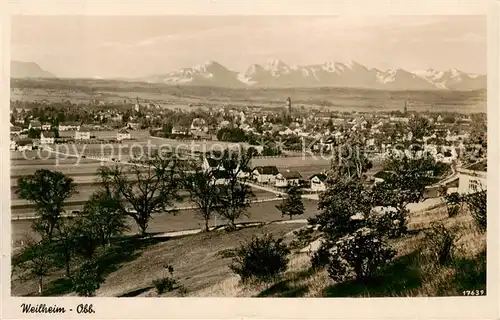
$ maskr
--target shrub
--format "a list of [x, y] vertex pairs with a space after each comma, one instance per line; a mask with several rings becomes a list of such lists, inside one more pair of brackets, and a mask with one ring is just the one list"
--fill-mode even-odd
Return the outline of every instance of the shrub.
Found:
[[352, 234], [342, 238], [333, 244], [330, 250], [330, 260], [328, 264], [328, 272], [331, 278], [338, 282], [349, 280], [353, 278], [357, 280], [373, 276], [378, 270], [394, 257], [396, 252], [387, 245], [379, 234], [372, 229], [365, 227], [358, 230]]
[[100, 274], [97, 262], [93, 261], [88, 261], [83, 264], [72, 278], [72, 282], [74, 291], [80, 296], [84, 296], [88, 297], [94, 295], [96, 290], [100, 287], [100, 285], [103, 281]]
[[442, 224], [432, 223], [430, 230], [426, 231], [426, 235], [425, 242], [427, 246], [428, 254], [432, 257], [434, 261], [440, 265], [445, 265], [452, 261], [453, 257], [454, 245], [456, 239], [456, 235], [455, 235], [447, 229]]
[[167, 265], [163, 267], [167, 270], [168, 274], [167, 276], [153, 281], [153, 285], [156, 289], [158, 294], [162, 294], [174, 290], [175, 286], [177, 282], [174, 278], [173, 275], [174, 270], [172, 266], [171, 265]]
[[290, 252], [289, 248], [283, 243], [283, 238], [275, 239], [271, 234], [267, 234], [262, 237], [253, 237], [251, 241], [235, 250], [235, 254], [232, 265], [230, 267], [232, 271], [240, 276], [243, 283], [247, 282], [250, 280], [265, 281], [276, 277], [286, 270], [288, 262], [288, 255]]
[[315, 229], [311, 226], [307, 226], [306, 228], [302, 228], [293, 232], [293, 233], [295, 237], [293, 241], [291, 242], [290, 247], [296, 249], [301, 249], [306, 247], [307, 246], [314, 240], [313, 236]]
[[311, 265], [312, 269], [321, 269], [325, 267], [329, 264], [330, 260], [330, 251], [329, 253], [330, 248], [327, 244], [326, 242], [322, 242], [320, 246], [316, 252], [313, 255], [311, 259]]
[[446, 194], [444, 197], [446, 201], [448, 215], [449, 217], [453, 217], [457, 215], [459, 213], [461, 204], [462, 202], [462, 198], [459, 193], [455, 192], [450, 194]]
[[486, 231], [487, 225], [487, 195], [486, 190], [482, 190], [465, 196], [464, 200], [469, 210], [475, 221], [476, 225], [481, 232]]

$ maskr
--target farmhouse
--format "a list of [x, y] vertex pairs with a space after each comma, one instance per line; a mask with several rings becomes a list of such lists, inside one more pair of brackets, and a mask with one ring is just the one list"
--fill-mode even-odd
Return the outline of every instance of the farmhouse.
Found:
[[276, 177], [279, 172], [278, 168], [275, 166], [258, 166], [260, 167], [255, 167], [253, 171], [253, 177], [254, 175], [256, 181], [260, 183], [273, 183], [276, 181]]
[[325, 182], [327, 178], [328, 177], [324, 174], [316, 174], [310, 177], [311, 188], [311, 191], [321, 192], [326, 190], [326, 186]]
[[54, 144], [55, 136], [54, 132], [48, 131], [42, 131], [40, 135], [40, 144], [44, 145], [45, 144]]
[[301, 177], [300, 173], [296, 171], [292, 171], [286, 170], [288, 171], [281, 172], [276, 176], [276, 180], [275, 185], [277, 187], [281, 187], [281, 188], [290, 186], [291, 185], [299, 185], [299, 181]]
[[51, 126], [52, 128], [51, 124], [43, 124], [41, 127], [42, 130], [47, 131], [51, 130]]
[[86, 131], [75, 131], [75, 135], [74, 139], [77, 140], [89, 140], [90, 138], [90, 132]]
[[122, 129], [117, 132], [117, 139], [118, 141], [127, 140], [131, 139], [131, 136], [129, 131], [125, 129]]
[[477, 191], [485, 190], [487, 186], [487, 164], [486, 160], [482, 160], [471, 165], [457, 170], [459, 173], [459, 177], [458, 192], [461, 194], [466, 194], [473, 193]]

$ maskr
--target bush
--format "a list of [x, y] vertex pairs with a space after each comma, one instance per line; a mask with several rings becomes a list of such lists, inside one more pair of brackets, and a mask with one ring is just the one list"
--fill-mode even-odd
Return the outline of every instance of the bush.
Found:
[[84, 296], [88, 297], [94, 295], [96, 290], [99, 289], [100, 285], [103, 280], [100, 275], [98, 266], [97, 262], [93, 261], [88, 261], [83, 264], [72, 278], [72, 282], [74, 291], [80, 296]]
[[295, 237], [293, 241], [291, 242], [290, 247], [294, 249], [300, 249], [304, 248], [310, 244], [314, 240], [313, 236], [314, 232], [314, 228], [310, 226], [305, 227], [307, 228], [302, 228], [298, 230], [293, 232], [293, 233]]
[[232, 265], [230, 267], [232, 271], [240, 276], [243, 283], [253, 280], [262, 281], [270, 280], [276, 277], [287, 269], [289, 249], [283, 242], [283, 238], [275, 239], [271, 234], [267, 234], [262, 237], [253, 237], [249, 243], [243, 245], [239, 248], [235, 250], [235, 254]]
[[329, 253], [330, 248], [327, 244], [326, 242], [323, 242], [318, 249], [313, 255], [311, 259], [311, 265], [312, 269], [321, 269], [329, 265], [330, 259], [330, 251]]
[[330, 255], [330, 260], [328, 264], [328, 273], [333, 280], [340, 282], [353, 279], [357, 280], [373, 276], [377, 271], [395, 256], [396, 252], [385, 243], [380, 235], [372, 229], [364, 227], [334, 243], [329, 251]]
[[164, 266], [168, 273], [168, 275], [167, 276], [153, 281], [153, 285], [156, 289], [158, 294], [162, 294], [174, 290], [175, 286], [177, 283], [173, 276], [174, 269], [171, 265], [168, 265]]
[[464, 200], [469, 210], [475, 221], [477, 228], [482, 232], [486, 231], [487, 225], [487, 195], [486, 190], [483, 190], [470, 194], [464, 197]]
[[391, 239], [395, 239], [400, 237], [404, 235], [407, 231], [407, 222], [406, 224], [407, 216], [409, 211], [407, 209], [401, 210], [388, 208], [380, 214], [370, 216], [366, 225], [377, 231], [380, 235], [385, 236]]
[[428, 254], [433, 258], [434, 262], [440, 265], [445, 265], [452, 261], [453, 257], [454, 245], [456, 239], [456, 235], [453, 234], [441, 224], [433, 223], [430, 230], [426, 231], [426, 235], [425, 242], [427, 246]]
[[449, 217], [453, 217], [457, 215], [460, 211], [461, 204], [462, 202], [462, 198], [459, 193], [455, 192], [450, 194], [446, 194], [444, 197], [446, 201], [448, 215]]

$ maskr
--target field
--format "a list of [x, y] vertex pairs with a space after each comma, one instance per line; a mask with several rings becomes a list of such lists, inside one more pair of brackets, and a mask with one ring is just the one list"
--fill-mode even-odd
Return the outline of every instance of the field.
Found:
[[47, 79], [41, 80], [13, 79], [11, 83], [11, 100], [33, 101], [45, 99], [52, 101], [70, 100], [76, 103], [97, 99], [104, 101], [120, 103], [125, 99], [133, 100], [137, 98], [157, 103], [166, 108], [175, 109], [190, 109], [189, 104], [204, 106], [219, 106], [227, 105], [240, 106], [283, 107], [285, 98], [291, 96], [296, 108], [304, 108], [346, 111], [367, 111], [371, 112], [393, 110], [401, 110], [406, 100], [411, 101], [410, 110], [439, 112], [444, 111], [453, 111], [466, 113], [473, 112], [486, 112], [486, 91], [388, 91], [345, 88], [327, 88], [251, 89], [234, 89], [210, 87], [178, 86], [107, 80], [73, 79]]

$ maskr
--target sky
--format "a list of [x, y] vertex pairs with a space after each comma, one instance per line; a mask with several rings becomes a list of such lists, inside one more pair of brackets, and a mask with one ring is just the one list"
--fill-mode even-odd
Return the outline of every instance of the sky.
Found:
[[456, 68], [466, 72], [485, 74], [487, 69], [486, 16], [341, 16], [117, 16], [12, 16], [11, 21], [11, 60], [35, 62], [42, 68], [60, 77], [138, 77], [164, 73], [186, 67], [191, 67], [209, 60], [216, 61], [232, 70], [243, 72], [253, 63], [263, 64], [270, 59], [277, 58], [290, 65], [320, 64], [329, 61], [346, 62], [353, 60], [370, 68], [386, 69], [391, 68], [401, 68], [411, 71], [430, 68], [441, 70]]

